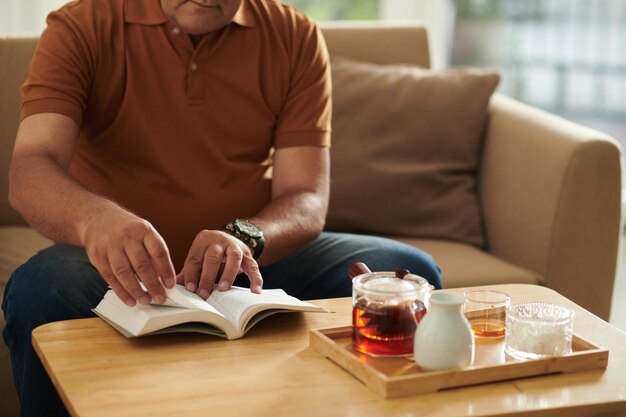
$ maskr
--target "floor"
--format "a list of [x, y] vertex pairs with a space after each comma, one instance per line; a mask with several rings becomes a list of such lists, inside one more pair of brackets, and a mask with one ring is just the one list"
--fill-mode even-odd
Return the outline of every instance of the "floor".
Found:
[[624, 239], [620, 250], [620, 254], [616, 279], [613, 295], [612, 307], [609, 322], [615, 326], [626, 332], [626, 245]]

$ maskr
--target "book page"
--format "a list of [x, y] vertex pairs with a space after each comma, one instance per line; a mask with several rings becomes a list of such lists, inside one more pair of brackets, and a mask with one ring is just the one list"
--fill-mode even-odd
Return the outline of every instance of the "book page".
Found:
[[257, 313], [264, 310], [275, 309], [280, 309], [290, 311], [326, 311], [322, 308], [300, 300], [289, 295], [280, 289], [264, 289], [261, 294], [252, 293], [248, 288], [243, 288], [234, 286], [229, 290], [224, 292], [214, 291], [207, 301], [224, 314], [226, 318], [242, 331], [252, 326], [246, 326], [247, 322]]
[[288, 297], [286, 293], [282, 290], [262, 290], [262, 294], [258, 294], [252, 293], [249, 289], [233, 286], [230, 290], [222, 292], [217, 290], [213, 292], [207, 301], [213, 305], [218, 309], [232, 322], [236, 324], [240, 322], [242, 316], [247, 309], [251, 306], [259, 304], [266, 304], [269, 300], [268, 295], [272, 292], [278, 291], [283, 295]]
[[221, 313], [203, 299], [196, 294], [187, 290], [181, 285], [177, 285], [171, 289], [165, 288], [167, 297], [166, 301], [163, 305], [175, 307], [179, 307], [209, 311], [222, 315]]
[[103, 299], [93, 311], [126, 336], [131, 337], [158, 332], [195, 331], [225, 336], [229, 339], [241, 337], [247, 330], [264, 317], [277, 312], [302, 311], [310, 311], [325, 312], [323, 308], [300, 300], [287, 294], [282, 289], [263, 290], [261, 294], [252, 293], [248, 288], [234, 287], [224, 293], [215, 289], [207, 301], [179, 285], [172, 289], [167, 289], [168, 300], [165, 305], [137, 305], [131, 308], [125, 304], [110, 289], [105, 295]]
[[[144, 305], [138, 304], [133, 307], [129, 307], [121, 301], [110, 289], [101, 301], [93, 311], [108, 322], [122, 333], [128, 337], [137, 336], [151, 333], [183, 323], [202, 322], [217, 328], [215, 331], [205, 331], [209, 333], [234, 338], [240, 336], [237, 327], [230, 322], [224, 315], [192, 292], [189, 296], [181, 292], [174, 296], [177, 301], [175, 305], [173, 300], [169, 305]], [[198, 307], [191, 308], [176, 306], [179, 302]], [[197, 328], [205, 327], [198, 324]]]

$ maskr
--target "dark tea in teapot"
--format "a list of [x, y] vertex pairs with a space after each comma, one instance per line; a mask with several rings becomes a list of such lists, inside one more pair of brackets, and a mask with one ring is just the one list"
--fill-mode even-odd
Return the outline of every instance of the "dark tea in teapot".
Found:
[[432, 288], [425, 279], [414, 275], [408, 275], [403, 279], [397, 278], [393, 272], [376, 272], [359, 275], [353, 281], [353, 347], [360, 352], [376, 356], [390, 356], [409, 355], [413, 353], [413, 344], [415, 332], [419, 322], [426, 313], [425, 299]]

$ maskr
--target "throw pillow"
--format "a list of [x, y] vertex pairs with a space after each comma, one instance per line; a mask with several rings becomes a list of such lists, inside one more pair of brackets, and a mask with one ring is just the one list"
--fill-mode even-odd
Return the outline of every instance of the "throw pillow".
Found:
[[331, 64], [333, 84], [333, 108], [331, 162], [331, 194], [326, 230], [453, 240], [483, 247], [484, 241], [476, 176], [490, 97], [498, 85], [499, 76], [492, 71], [456, 69], [439, 72], [403, 65], [384, 66], [334, 58]]

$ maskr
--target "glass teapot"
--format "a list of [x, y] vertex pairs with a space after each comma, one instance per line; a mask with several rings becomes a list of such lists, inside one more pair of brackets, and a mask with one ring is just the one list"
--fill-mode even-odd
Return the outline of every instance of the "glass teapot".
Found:
[[351, 266], [349, 273], [353, 283], [352, 299], [353, 309], [352, 319], [353, 329], [353, 346], [357, 351], [374, 356], [392, 356], [411, 355], [413, 351], [413, 342], [416, 329], [420, 321], [426, 313], [429, 296], [434, 287], [424, 278], [400, 269], [394, 271], [372, 272], [362, 262]]

